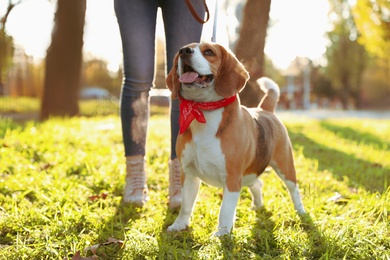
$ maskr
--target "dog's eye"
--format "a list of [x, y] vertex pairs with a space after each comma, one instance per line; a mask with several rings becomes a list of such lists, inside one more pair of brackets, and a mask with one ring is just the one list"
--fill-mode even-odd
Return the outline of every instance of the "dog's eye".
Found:
[[205, 54], [203, 55], [210, 56], [215, 56], [215, 53], [210, 49], [206, 49], [203, 53]]

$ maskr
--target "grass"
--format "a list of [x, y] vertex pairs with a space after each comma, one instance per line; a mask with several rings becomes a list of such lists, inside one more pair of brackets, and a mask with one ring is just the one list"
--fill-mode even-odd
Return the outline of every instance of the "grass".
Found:
[[[272, 171], [263, 173], [265, 209], [256, 212], [249, 209], [251, 201], [247, 188], [243, 189], [237, 210], [237, 220], [232, 236], [219, 239], [210, 237], [217, 225], [217, 217], [221, 199], [219, 189], [203, 185], [195, 209], [190, 229], [185, 232], [169, 234], [165, 231], [178, 214], [167, 209], [169, 138], [169, 123], [166, 115], [157, 114], [150, 118], [147, 157], [148, 184], [151, 198], [146, 207], [139, 209], [120, 203], [124, 181], [124, 161], [119, 120], [117, 116], [83, 117], [64, 120], [55, 118], [42, 123], [30, 122], [22, 125], [9, 120], [0, 120], [0, 259], [71, 259], [78, 252], [83, 257], [91, 256], [90, 246], [100, 244], [96, 253], [100, 259], [390, 259], [390, 132], [390, 121], [380, 120], [346, 120], [340, 121], [290, 120], [286, 121], [293, 145], [301, 192], [308, 214], [300, 218], [295, 212], [290, 199], [282, 184]], [[109, 238], [119, 239], [124, 243], [106, 243]]]
[[38, 112], [39, 110], [40, 103], [38, 98], [22, 97], [18, 97], [0, 96], [0, 112], [5, 113], [13, 113]]
[[[0, 96], [0, 113], [26, 113], [28, 114], [39, 113], [40, 109], [40, 101], [38, 98], [24, 97], [16, 97]], [[80, 100], [79, 103], [80, 115], [85, 116], [108, 115], [117, 114], [119, 110], [118, 101], [116, 100], [95, 99], [91, 100]]]
[[[0, 96], [0, 118], [2, 114], [21, 114], [27, 115], [28, 119], [28, 115], [37, 114], [40, 112], [40, 101], [38, 98], [24, 97], [16, 97]], [[119, 101], [115, 99], [109, 100], [101, 99], [103, 100], [96, 99], [91, 100], [79, 100], [79, 110], [81, 116], [91, 117], [94, 116], [106, 116], [110, 115], [119, 114]], [[152, 115], [159, 114], [164, 114], [168, 113], [169, 107], [162, 107], [152, 104], [151, 103], [150, 110]]]

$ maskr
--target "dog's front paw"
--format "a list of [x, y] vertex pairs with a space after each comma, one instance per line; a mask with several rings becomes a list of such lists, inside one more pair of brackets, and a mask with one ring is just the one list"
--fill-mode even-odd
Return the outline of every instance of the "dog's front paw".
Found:
[[169, 232], [172, 232], [186, 230], [188, 228], [188, 224], [187, 224], [183, 222], [175, 221], [172, 225], [167, 228], [168, 233]]
[[213, 236], [218, 237], [224, 236], [225, 235], [229, 235], [231, 231], [228, 227], [222, 227], [224, 228], [219, 228], [218, 231], [216, 231], [213, 235]]
[[305, 215], [307, 213], [305, 209], [302, 207], [304, 206], [301, 207], [296, 210], [298, 215]]
[[263, 204], [259, 205], [257, 205], [253, 203], [251, 206], [251, 208], [252, 210], [257, 211], [264, 210], [265, 208], [265, 206]]

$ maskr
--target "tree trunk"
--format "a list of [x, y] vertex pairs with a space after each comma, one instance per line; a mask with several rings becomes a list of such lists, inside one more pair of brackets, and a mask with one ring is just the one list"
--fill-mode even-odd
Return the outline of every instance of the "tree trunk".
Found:
[[256, 80], [264, 75], [264, 51], [266, 35], [268, 25], [271, 0], [248, 0], [243, 11], [243, 16], [242, 25], [240, 31], [240, 35], [236, 45], [235, 52], [236, 56], [244, 65], [249, 72], [251, 78], [250, 80], [240, 95], [241, 103], [249, 107], [258, 105], [263, 95], [263, 93], [256, 82]]
[[79, 111], [78, 102], [78, 97], [81, 81], [82, 52], [83, 42], [83, 33], [85, 20], [86, 6], [86, 0], [58, 0], [57, 7], [57, 11], [55, 15], [55, 24], [52, 34], [52, 41], [50, 46], [47, 51], [46, 62], [46, 70], [43, 94], [41, 108], [41, 119], [46, 119], [52, 116], [73, 116], [78, 115]]

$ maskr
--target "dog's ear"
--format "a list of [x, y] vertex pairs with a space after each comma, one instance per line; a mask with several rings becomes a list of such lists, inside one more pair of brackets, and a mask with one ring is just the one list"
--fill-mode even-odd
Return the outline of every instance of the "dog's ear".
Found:
[[174, 59], [173, 66], [171, 70], [168, 74], [166, 79], [166, 83], [171, 92], [171, 96], [173, 100], [174, 99], [178, 96], [180, 88], [180, 84], [181, 84], [178, 79], [177, 68], [178, 70], [178, 60], [179, 56], [177, 53]]
[[220, 46], [222, 57], [221, 64], [219, 69], [215, 78], [215, 90], [220, 96], [227, 97], [233, 96], [241, 91], [249, 78], [249, 74], [244, 67], [241, 62], [240, 63], [234, 54], [228, 51], [222, 46]]

